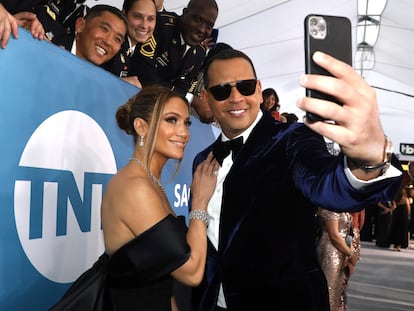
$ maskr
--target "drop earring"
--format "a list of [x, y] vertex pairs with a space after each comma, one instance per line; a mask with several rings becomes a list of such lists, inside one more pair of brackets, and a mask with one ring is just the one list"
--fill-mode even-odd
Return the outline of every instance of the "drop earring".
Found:
[[140, 147], [144, 147], [144, 136], [140, 135], [139, 134], [138, 145]]

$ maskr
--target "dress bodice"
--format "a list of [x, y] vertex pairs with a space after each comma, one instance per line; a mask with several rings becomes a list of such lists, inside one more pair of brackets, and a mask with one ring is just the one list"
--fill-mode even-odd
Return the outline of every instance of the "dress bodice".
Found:
[[186, 227], [184, 222], [174, 216], [170, 215], [121, 247], [110, 258], [108, 269], [108, 277], [107, 282], [112, 302], [114, 306], [114, 310], [129, 310], [162, 311], [171, 309], [170, 301], [172, 294], [172, 279], [170, 273], [186, 262], [190, 255], [190, 250], [186, 240]]
[[323, 221], [322, 220], [323, 233], [327, 234], [325, 227], [325, 222], [328, 221], [332, 221], [337, 220], [338, 222], [338, 227], [339, 233], [341, 237], [345, 238], [346, 236], [349, 232], [352, 225], [352, 216], [350, 213], [346, 212], [339, 213], [330, 211], [324, 209], [320, 209], [320, 211], [319, 215]]

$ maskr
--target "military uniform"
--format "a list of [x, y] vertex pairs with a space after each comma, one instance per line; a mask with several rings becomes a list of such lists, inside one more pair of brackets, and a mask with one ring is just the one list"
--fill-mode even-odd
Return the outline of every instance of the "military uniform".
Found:
[[75, 35], [75, 27], [76, 19], [85, 15], [87, 11], [87, 5], [82, 4], [86, 0], [49, 0], [46, 5], [38, 6], [34, 10], [37, 15], [45, 30], [45, 34], [51, 42], [67, 50], [71, 49]]
[[[134, 51], [132, 50], [129, 38], [127, 37], [121, 47], [120, 51], [109, 61], [103, 64], [101, 67], [117, 76], [122, 77], [120, 78], [130, 76], [129, 73], [131, 61], [132, 56]], [[136, 44], [135, 50], [140, 48], [140, 44]]]
[[87, 7], [83, 3], [87, 0], [22, 0], [18, 1], [14, 0], [1, 0], [2, 5], [12, 14], [24, 11], [34, 12], [44, 28], [46, 37], [53, 43], [70, 51], [75, 35], [75, 23], [77, 18], [83, 16], [86, 12]]
[[9, 13], [13, 15], [20, 12], [26, 11], [33, 12], [34, 7], [42, 3], [47, 2], [48, 1], [36, 0], [0, 0], [0, 2], [6, 9]]
[[187, 93], [193, 80], [202, 66], [206, 53], [206, 49], [201, 44], [189, 47], [184, 56], [186, 45], [182, 43], [182, 37], [180, 31], [180, 24], [181, 20], [179, 16], [172, 12], [157, 12], [157, 24], [155, 28], [153, 36], [140, 46], [136, 48], [135, 52], [132, 57], [129, 75], [138, 77], [143, 86], [156, 83], [164, 85], [183, 94]]

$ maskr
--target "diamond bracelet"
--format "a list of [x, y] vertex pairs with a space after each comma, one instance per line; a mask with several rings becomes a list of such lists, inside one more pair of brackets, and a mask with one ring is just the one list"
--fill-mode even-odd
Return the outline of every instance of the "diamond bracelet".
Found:
[[189, 214], [189, 219], [195, 219], [203, 221], [206, 225], [208, 228], [210, 217], [210, 216], [208, 213], [208, 212], [200, 210], [192, 210]]

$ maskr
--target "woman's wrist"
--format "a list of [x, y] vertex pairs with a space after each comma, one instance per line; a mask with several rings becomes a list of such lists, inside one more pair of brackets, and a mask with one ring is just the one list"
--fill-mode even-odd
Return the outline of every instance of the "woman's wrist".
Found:
[[355, 253], [355, 249], [351, 246], [349, 249], [349, 251], [347, 255], [347, 257], [352, 258], [353, 257]]
[[210, 216], [207, 211], [201, 210], [192, 210], [189, 214], [189, 219], [192, 220], [199, 220], [203, 221], [206, 225], [206, 227], [208, 227], [210, 218]]

